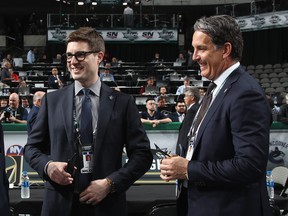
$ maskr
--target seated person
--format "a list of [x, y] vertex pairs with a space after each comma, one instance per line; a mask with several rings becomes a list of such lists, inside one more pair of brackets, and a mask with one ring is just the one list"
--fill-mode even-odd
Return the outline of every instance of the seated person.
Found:
[[48, 81], [48, 86], [53, 89], [58, 89], [63, 87], [63, 85], [64, 81], [62, 76], [58, 75], [58, 70], [55, 66], [53, 69], [52, 67], [52, 74], [53, 75], [49, 76]]
[[31, 93], [31, 87], [28, 85], [27, 84], [25, 80], [19, 80], [19, 84], [18, 89], [17, 91], [19, 95], [30, 95]]
[[111, 63], [107, 62], [105, 65], [104, 72], [100, 74], [100, 80], [103, 81], [111, 81], [115, 82], [115, 79], [112, 73], [110, 73], [111, 71]]
[[8, 104], [8, 100], [6, 98], [2, 98], [1, 100], [0, 98], [0, 114], [7, 108]]
[[172, 113], [167, 116], [173, 121], [171, 122], [182, 122], [184, 120], [186, 109], [186, 105], [184, 101], [177, 101], [175, 107], [175, 112]]
[[182, 64], [183, 66], [186, 62], [186, 59], [183, 52], [180, 52], [177, 59], [176, 58], [176, 62], [178, 62]]
[[156, 111], [156, 103], [154, 99], [155, 98], [148, 98], [146, 101], [146, 109], [148, 110], [140, 113], [141, 122], [144, 123], [152, 124], [153, 127], [155, 127], [160, 123], [167, 123], [172, 122], [171, 119], [166, 116], [162, 113], [158, 111]]
[[154, 55], [154, 57], [151, 62], [154, 63], [164, 62], [163, 61], [163, 59], [160, 59], [160, 53], [159, 52], [155, 52]]
[[159, 89], [159, 93], [161, 94], [157, 97], [155, 98], [157, 99], [155, 99], [157, 103], [160, 96], [167, 97], [168, 95], [167, 94], [167, 90], [166, 86], [161, 86]]
[[27, 119], [28, 113], [26, 109], [21, 106], [20, 107], [19, 96], [17, 93], [12, 93], [9, 97], [9, 105], [1, 115], [0, 117], [0, 121], [4, 121], [6, 123], [27, 123]]
[[20, 79], [18, 74], [11, 68], [9, 70], [11, 74], [12, 81], [18, 82], [19, 80]]
[[11, 65], [10, 62], [6, 61], [5, 63], [4, 61], [4, 66], [1, 72], [1, 81], [9, 86], [11, 85], [12, 79], [12, 75], [10, 69], [11, 69]]
[[139, 94], [143, 95], [150, 94], [152, 93], [150, 91], [149, 93], [147, 92], [146, 91], [147, 86], [148, 88], [154, 86], [155, 88], [154, 82], [155, 84], [154, 79], [154, 77], [148, 77], [146, 83], [147, 81], [147, 85], [146, 86], [142, 86], [140, 89]]
[[164, 96], [159, 96], [157, 99], [157, 111], [163, 112], [162, 111], [170, 112], [170, 108], [167, 106], [166, 97]]
[[189, 77], [185, 77], [183, 81], [183, 85], [179, 86], [176, 92], [176, 95], [180, 95], [185, 93], [185, 92], [190, 86], [190, 81]]
[[288, 94], [286, 94], [285, 97], [285, 102], [282, 106], [281, 104], [280, 110], [280, 114], [279, 114], [280, 116], [279, 121], [286, 123], [288, 123]]

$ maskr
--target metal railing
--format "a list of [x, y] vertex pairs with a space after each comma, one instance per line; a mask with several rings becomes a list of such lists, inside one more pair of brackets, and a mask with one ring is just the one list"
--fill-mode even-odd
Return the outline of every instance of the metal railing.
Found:
[[47, 27], [50, 28], [56, 27], [67, 28], [76, 28], [82, 26], [89, 26], [101, 28], [121, 28], [125, 27], [140, 28], [178, 28], [178, 18], [176, 14], [143, 14], [131, 15], [129, 23], [125, 23], [124, 14], [47, 14]]

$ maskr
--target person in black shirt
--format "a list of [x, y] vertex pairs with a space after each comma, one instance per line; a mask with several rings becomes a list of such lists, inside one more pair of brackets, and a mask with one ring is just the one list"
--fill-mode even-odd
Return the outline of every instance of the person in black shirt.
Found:
[[0, 121], [4, 121], [7, 123], [13, 123], [11, 122], [18, 123], [27, 123], [27, 120], [28, 112], [26, 109], [19, 105], [19, 95], [16, 93], [12, 93], [9, 97], [9, 105], [1, 115], [0, 117]]
[[160, 123], [168, 123], [173, 121], [162, 113], [158, 111], [156, 111], [156, 103], [154, 99], [155, 98], [148, 98], [146, 101], [146, 105], [147, 111], [143, 112], [140, 113], [141, 121], [143, 123], [145, 123], [152, 124], [154, 128], [155, 127]]

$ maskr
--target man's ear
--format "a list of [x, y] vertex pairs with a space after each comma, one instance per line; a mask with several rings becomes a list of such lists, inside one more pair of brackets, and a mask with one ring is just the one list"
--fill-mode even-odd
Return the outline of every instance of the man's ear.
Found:
[[104, 57], [104, 52], [100, 51], [97, 53], [98, 59], [98, 64], [99, 64], [103, 61]]
[[232, 51], [232, 47], [233, 48], [231, 43], [230, 42], [226, 42], [223, 47], [223, 58], [225, 58], [229, 57]]

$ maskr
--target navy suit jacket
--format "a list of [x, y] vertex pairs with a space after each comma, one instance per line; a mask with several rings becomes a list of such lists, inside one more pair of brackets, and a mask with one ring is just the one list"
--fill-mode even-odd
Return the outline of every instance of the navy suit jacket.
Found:
[[196, 103], [192, 105], [188, 111], [187, 111], [183, 121], [179, 129], [178, 139], [177, 141], [176, 150], [176, 154], [180, 155], [185, 157], [187, 149], [188, 142], [188, 138], [187, 136], [191, 127], [192, 123], [197, 112], [200, 106], [199, 103]]
[[27, 130], [28, 134], [30, 134], [32, 127], [35, 122], [39, 111], [39, 107], [38, 107], [34, 105], [28, 115], [27, 120]]
[[169, 117], [172, 121], [173, 122], [179, 122], [179, 117], [177, 112], [172, 112], [174, 113], [170, 113], [168, 116], [168, 119]]
[[5, 157], [4, 146], [3, 131], [1, 123], [0, 125], [0, 201], [0, 214], [4, 216], [6, 216], [10, 215], [9, 202], [9, 198], [8, 191], [9, 185], [6, 174], [5, 169]]
[[269, 207], [268, 198], [265, 180], [265, 172], [268, 158], [269, 144], [269, 133], [271, 122], [271, 110], [264, 93], [260, 86], [249, 74], [239, 67], [230, 74], [225, 83], [212, 103], [199, 129], [196, 140], [194, 144], [194, 153], [191, 160], [188, 165], [188, 209], [189, 215], [198, 216], [208, 215], [219, 216], [229, 215], [238, 216], [271, 216], [271, 211]]
[[[138, 110], [135, 104], [133, 97], [120, 92], [114, 91], [102, 83], [100, 93], [100, 102], [96, 141], [94, 144], [93, 161], [93, 179], [100, 179], [108, 177], [116, 184], [117, 192], [108, 195], [107, 197], [94, 207], [95, 215], [102, 216], [126, 215], [126, 198], [125, 191], [150, 168], [152, 161], [152, 155], [149, 141], [139, 117]], [[50, 180], [44, 173], [44, 168], [49, 160], [66, 162], [73, 156], [75, 149], [73, 140], [74, 136], [73, 117], [74, 83], [59, 90], [45, 95], [36, 120], [24, 149], [24, 155], [30, 166], [36, 170], [42, 178], [47, 179], [43, 206], [42, 209], [42, 215], [61, 216], [69, 216], [71, 207], [73, 195], [73, 187], [59, 185]], [[122, 155], [124, 144], [129, 161], [122, 167]]]

